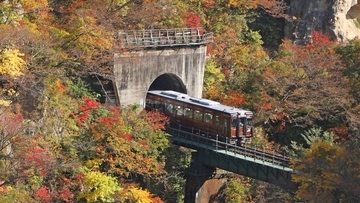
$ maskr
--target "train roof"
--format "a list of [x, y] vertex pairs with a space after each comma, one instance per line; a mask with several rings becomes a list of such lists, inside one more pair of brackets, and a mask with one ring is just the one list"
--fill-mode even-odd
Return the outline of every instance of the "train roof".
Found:
[[206, 99], [200, 98], [195, 98], [183, 93], [181, 93], [171, 90], [151, 90], [153, 91], [148, 91], [148, 93], [166, 98], [167, 98], [186, 103], [203, 107], [209, 109], [227, 113], [232, 114], [240, 113], [242, 117], [243, 116], [248, 116], [252, 115], [252, 112], [250, 111], [221, 104], [221, 103], [214, 101]]

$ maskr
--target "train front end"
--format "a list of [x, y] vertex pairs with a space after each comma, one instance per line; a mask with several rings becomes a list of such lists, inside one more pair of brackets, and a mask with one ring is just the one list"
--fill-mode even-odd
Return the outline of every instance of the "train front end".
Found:
[[253, 138], [253, 124], [252, 120], [253, 118], [253, 114], [251, 111], [247, 111], [243, 110], [245, 111], [240, 111], [235, 114], [233, 114], [231, 118], [232, 120], [232, 126], [231, 135], [232, 139], [236, 144], [240, 146], [241, 145], [249, 144], [251, 141], [252, 136]]

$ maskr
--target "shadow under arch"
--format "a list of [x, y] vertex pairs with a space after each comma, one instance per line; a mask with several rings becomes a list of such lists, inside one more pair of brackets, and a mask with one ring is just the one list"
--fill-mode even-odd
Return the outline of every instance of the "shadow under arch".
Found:
[[181, 78], [174, 74], [168, 73], [158, 76], [154, 81], [153, 81], [149, 88], [149, 90], [171, 90], [187, 94], [187, 90], [186, 87], [181, 79]]

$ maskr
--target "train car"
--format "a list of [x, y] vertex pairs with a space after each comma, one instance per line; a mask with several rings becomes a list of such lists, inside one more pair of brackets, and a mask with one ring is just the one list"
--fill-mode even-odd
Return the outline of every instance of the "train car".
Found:
[[170, 122], [172, 126], [180, 126], [186, 129], [190, 129], [202, 135], [210, 136], [214, 138], [217, 136], [219, 140], [228, 142], [232, 144], [241, 145], [250, 142], [253, 135], [253, 126], [252, 124], [253, 112], [242, 109], [223, 105], [218, 102], [206, 99], [193, 98], [188, 95], [170, 90], [156, 90], [152, 91], [148, 91], [146, 101], [146, 110], [152, 110], [161, 111], [170, 118]]

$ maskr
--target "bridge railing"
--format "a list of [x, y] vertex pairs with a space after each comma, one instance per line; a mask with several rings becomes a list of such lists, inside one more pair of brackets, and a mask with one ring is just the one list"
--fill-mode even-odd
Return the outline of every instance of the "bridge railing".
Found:
[[118, 33], [118, 40], [122, 48], [151, 47], [179, 46], [188, 45], [199, 45], [208, 43], [213, 42], [213, 34], [204, 32], [203, 28], [199, 27], [200, 28], [185, 28], [163, 29], [136, 30], [122, 31]]
[[170, 127], [167, 128], [167, 132], [172, 135], [172, 139], [180, 143], [178, 144], [183, 144], [187, 146], [191, 145], [190, 147], [197, 149], [200, 148], [211, 148], [215, 150], [224, 150], [227, 152], [233, 153], [236, 155], [241, 155], [245, 157], [254, 161], [260, 161], [269, 163], [284, 167], [288, 167], [290, 159], [288, 157], [279, 155], [274, 153], [267, 152], [263, 150], [255, 148], [251, 148], [244, 146], [238, 146], [231, 144], [227, 141], [224, 142], [220, 141], [218, 136], [214, 137], [204, 133], [198, 132], [194, 129], [184, 128], [180, 126], [178, 128], [174, 128]]

